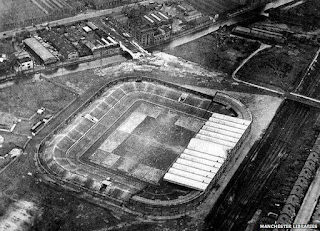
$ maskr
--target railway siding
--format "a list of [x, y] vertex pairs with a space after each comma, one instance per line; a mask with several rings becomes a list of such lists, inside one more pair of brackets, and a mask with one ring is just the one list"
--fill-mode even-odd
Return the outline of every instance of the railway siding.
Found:
[[227, 188], [210, 214], [210, 218], [204, 230], [240, 230], [245, 230], [249, 223], [247, 223], [258, 209], [262, 210], [259, 223], [267, 224], [271, 224], [275, 222], [277, 218], [271, 218], [267, 215], [271, 212], [277, 215], [284, 209], [287, 209], [287, 213], [283, 215], [287, 219], [296, 213], [292, 206], [299, 208], [305, 192], [314, 175], [313, 169], [317, 166], [315, 163], [319, 157], [314, 151], [309, 151], [313, 146], [319, 134], [314, 125], [318, 112], [310, 107], [290, 100], [286, 100], [271, 123], [265, 135], [256, 146], [252, 149], [248, 155], [250, 159], [247, 163], [230, 183], [230, 187]]

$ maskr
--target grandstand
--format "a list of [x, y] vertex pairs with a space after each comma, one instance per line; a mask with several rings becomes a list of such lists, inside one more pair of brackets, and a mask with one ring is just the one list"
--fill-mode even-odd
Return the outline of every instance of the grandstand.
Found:
[[219, 171], [224, 166], [225, 161], [241, 139], [245, 136], [246, 130], [249, 128], [251, 121], [213, 113], [209, 119], [200, 130], [194, 138], [192, 138], [186, 149], [183, 152], [165, 175], [164, 180], [181, 185], [199, 190], [205, 191]]

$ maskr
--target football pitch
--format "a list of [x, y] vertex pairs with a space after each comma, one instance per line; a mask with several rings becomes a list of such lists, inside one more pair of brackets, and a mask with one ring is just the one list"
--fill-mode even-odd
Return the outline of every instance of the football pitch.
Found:
[[145, 101], [138, 101], [122, 116], [125, 118], [119, 118], [118, 126], [116, 126], [102, 136], [95, 146], [100, 146], [92, 152], [87, 152], [85, 155], [91, 162], [113, 170], [118, 171], [145, 181], [152, 183], [156, 183], [160, 180], [172, 163], [186, 147], [191, 139], [204, 123], [204, 120], [173, 109]]

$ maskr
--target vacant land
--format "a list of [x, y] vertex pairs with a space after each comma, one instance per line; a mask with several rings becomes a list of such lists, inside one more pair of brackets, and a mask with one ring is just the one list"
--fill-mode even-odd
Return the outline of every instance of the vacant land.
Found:
[[29, 118], [41, 107], [47, 108], [52, 114], [56, 113], [69, 103], [74, 98], [73, 94], [66, 90], [53, 84], [46, 81], [36, 82], [32, 82], [30, 79], [0, 90], [0, 111], [13, 113], [17, 117]]
[[100, 85], [103, 86], [101, 84], [105, 83], [108, 78], [107, 76], [102, 76], [96, 75], [94, 69], [90, 69], [90, 70], [81, 71], [69, 74], [54, 78], [54, 80], [66, 86], [81, 95], [82, 94], [91, 88], [91, 87]]
[[235, 37], [231, 37], [226, 33], [221, 34], [219, 33], [212, 33], [208, 35], [203, 37], [196, 40], [177, 47], [165, 50], [165, 52], [199, 64], [204, 66], [210, 69], [217, 70], [230, 74], [240, 63], [244, 59], [252, 52], [259, 47], [259, 43]]
[[266, 85], [271, 86], [277, 87], [287, 91], [290, 91], [294, 89], [295, 85], [299, 83], [299, 81], [307, 67], [315, 55], [316, 49], [310, 46], [302, 46], [298, 47], [292, 46], [286, 46], [282, 47], [273, 47], [269, 49], [262, 51], [248, 61], [242, 68], [238, 73], [240, 79], [256, 83], [261, 83]]

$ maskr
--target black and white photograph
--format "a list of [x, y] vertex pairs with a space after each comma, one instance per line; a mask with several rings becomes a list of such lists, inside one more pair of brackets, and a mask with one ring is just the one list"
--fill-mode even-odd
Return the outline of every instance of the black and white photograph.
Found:
[[269, 231], [318, 231], [320, 227], [320, 0], [0, 0], [0, 231]]

